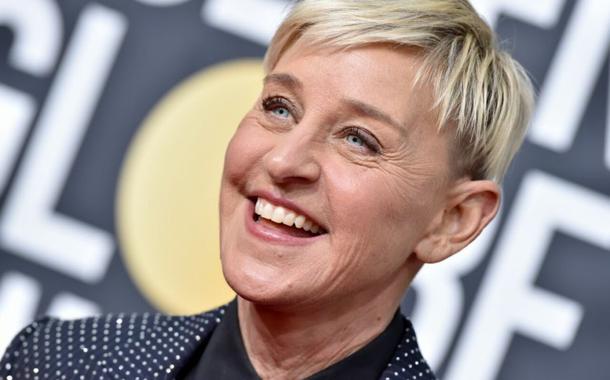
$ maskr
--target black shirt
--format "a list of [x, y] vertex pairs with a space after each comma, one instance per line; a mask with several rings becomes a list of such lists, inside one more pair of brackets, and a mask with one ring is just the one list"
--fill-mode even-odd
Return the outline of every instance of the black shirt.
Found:
[[[253, 380], [260, 379], [249, 360], [241, 336], [237, 313], [237, 301], [233, 300], [228, 306], [225, 317], [212, 334], [208, 341], [201, 344], [182, 373], [184, 380], [228, 379]], [[347, 379], [377, 380], [385, 368], [401, 338], [401, 334], [405, 327], [403, 319], [398, 309], [392, 320], [386, 329], [378, 336], [362, 348], [347, 357], [325, 369], [307, 378], [306, 380]]]

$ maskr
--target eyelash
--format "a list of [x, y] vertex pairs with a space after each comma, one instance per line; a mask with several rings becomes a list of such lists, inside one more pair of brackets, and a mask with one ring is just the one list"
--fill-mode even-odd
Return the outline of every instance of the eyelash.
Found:
[[271, 112], [279, 108], [285, 108], [289, 112], [291, 116], [294, 115], [294, 108], [290, 102], [286, 99], [282, 97], [274, 96], [270, 96], [265, 98], [264, 98], [262, 102], [262, 106], [263, 110], [267, 112]]
[[372, 151], [373, 153], [378, 154], [381, 152], [381, 148], [380, 144], [377, 139], [368, 132], [358, 127], [348, 127], [341, 131], [341, 137], [345, 138], [350, 135], [353, 135], [361, 139], [368, 149]]
[[[347, 138], [348, 135], [353, 135], [362, 140], [365, 145], [372, 153], [377, 154], [381, 153], [381, 145], [377, 139], [367, 131], [361, 128], [352, 126], [344, 129], [339, 133], [342, 138]], [[294, 117], [294, 108], [292, 104], [288, 99], [278, 96], [268, 96], [261, 101], [262, 107], [265, 112], [271, 112], [280, 108], [285, 108], [289, 113], [291, 117]], [[281, 118], [280, 116], [274, 115], [276, 117]]]

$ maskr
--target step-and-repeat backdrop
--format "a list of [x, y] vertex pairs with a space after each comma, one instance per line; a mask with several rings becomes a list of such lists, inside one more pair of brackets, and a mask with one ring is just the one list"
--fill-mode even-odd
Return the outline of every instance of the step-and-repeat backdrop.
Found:
[[[233, 296], [223, 281], [219, 270], [216, 205], [224, 145], [260, 88], [262, 55], [289, 2], [275, 0], [0, 0], [0, 353], [18, 330], [41, 313], [69, 318], [108, 312], [139, 312], [155, 310], [171, 313], [193, 313], [225, 303]], [[535, 379], [607, 379], [610, 373], [610, 159], [609, 74], [610, 2], [605, 0], [478, 0], [473, 3], [500, 34], [502, 43], [530, 71], [540, 95], [536, 112], [526, 143], [507, 176], [502, 213], [474, 245], [448, 261], [424, 269], [403, 301], [403, 311], [413, 318], [426, 357], [445, 380]]]

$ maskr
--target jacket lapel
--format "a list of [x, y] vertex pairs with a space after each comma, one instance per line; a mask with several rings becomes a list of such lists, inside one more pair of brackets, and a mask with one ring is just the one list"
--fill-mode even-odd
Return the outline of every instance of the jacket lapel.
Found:
[[167, 316], [159, 314], [138, 316], [136, 321], [130, 321], [130, 325], [137, 326], [131, 333], [131, 339], [127, 338], [123, 350], [111, 352], [108, 359], [104, 360], [106, 372], [113, 373], [115, 378], [130, 379], [158, 379], [171, 380], [176, 379], [176, 374], [186, 365], [202, 342], [208, 339], [224, 315], [226, 307], [224, 306], [214, 310], [193, 316]]
[[386, 369], [381, 375], [380, 380], [435, 380], [436, 378], [423, 357], [420, 351], [414, 329], [410, 321], [405, 318], [405, 329], [401, 341], [397, 346], [392, 358], [388, 364]]
[[[124, 350], [112, 351], [107, 359], [103, 361], [106, 372], [112, 373], [119, 378], [159, 379], [170, 380], [176, 379], [177, 373], [185, 367], [202, 342], [210, 338], [212, 333], [225, 314], [226, 305], [214, 310], [193, 316], [178, 316], [150, 315], [136, 316], [137, 320], [129, 320], [130, 326], [136, 326], [135, 331], [129, 330]], [[405, 318], [405, 329], [402, 337], [385, 371], [380, 375], [380, 380], [400, 379], [409, 380], [434, 380], [435, 377], [421, 354], [411, 322]]]

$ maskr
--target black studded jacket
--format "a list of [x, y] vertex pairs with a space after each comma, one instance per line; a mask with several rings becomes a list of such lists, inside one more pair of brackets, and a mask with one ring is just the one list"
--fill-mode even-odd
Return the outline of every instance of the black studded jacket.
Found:
[[[225, 314], [226, 305], [215, 310], [192, 316], [168, 316], [160, 314], [119, 314], [68, 321], [49, 318], [43, 318], [27, 326], [12, 341], [0, 363], [0, 380], [90, 380], [130, 380], [179, 379], [180, 370], [186, 365], [199, 345], [210, 336]], [[411, 323], [405, 319], [403, 336], [396, 348], [392, 359], [381, 376], [380, 380], [434, 380], [435, 377], [420, 353]]]

